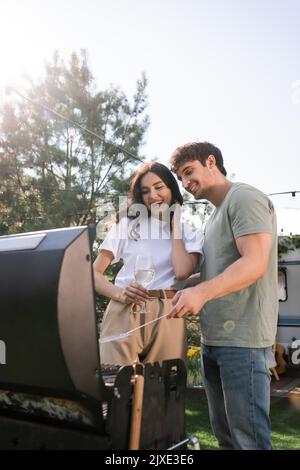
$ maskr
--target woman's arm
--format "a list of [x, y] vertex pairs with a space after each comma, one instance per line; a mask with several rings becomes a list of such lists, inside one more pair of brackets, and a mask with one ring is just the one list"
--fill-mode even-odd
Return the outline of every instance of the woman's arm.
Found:
[[199, 265], [200, 255], [199, 253], [188, 253], [185, 248], [185, 245], [182, 239], [181, 226], [180, 221], [181, 209], [179, 205], [175, 211], [174, 216], [172, 220], [172, 262], [175, 274], [177, 280], [183, 280], [188, 278], [191, 274], [195, 273], [196, 269]]
[[190, 275], [194, 273], [196, 269], [199, 264], [200, 255], [197, 253], [189, 253], [186, 251], [184, 243], [182, 239], [175, 239], [172, 232], [172, 262], [175, 274], [177, 280], [182, 280], [187, 279]]
[[119, 300], [122, 294], [123, 289], [115, 285], [108, 281], [104, 275], [105, 271], [110, 265], [114, 258], [113, 253], [107, 250], [101, 250], [93, 265], [94, 270], [94, 274], [95, 288], [98, 293], [110, 298], [114, 300]]
[[118, 287], [107, 280], [104, 275], [105, 271], [114, 259], [113, 253], [108, 250], [101, 250], [93, 265], [94, 272], [95, 288], [98, 293], [117, 301], [124, 303], [135, 303], [141, 305], [147, 300], [149, 299], [146, 289], [139, 285], [129, 285], [125, 288]]

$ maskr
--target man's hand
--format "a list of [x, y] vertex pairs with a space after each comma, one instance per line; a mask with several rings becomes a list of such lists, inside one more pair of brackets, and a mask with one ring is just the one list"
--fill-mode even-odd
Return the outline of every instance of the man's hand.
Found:
[[200, 286], [185, 289], [177, 292], [172, 301], [173, 307], [169, 314], [166, 318], [181, 318], [189, 316], [196, 315], [202, 308], [207, 301], [202, 292], [201, 291], [201, 284]]

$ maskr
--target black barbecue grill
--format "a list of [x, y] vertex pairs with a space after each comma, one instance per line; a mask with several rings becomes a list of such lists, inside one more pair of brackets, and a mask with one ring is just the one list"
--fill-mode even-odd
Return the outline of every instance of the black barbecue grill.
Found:
[[139, 449], [165, 449], [185, 438], [184, 402], [185, 394], [186, 372], [183, 362], [178, 359], [164, 362], [161, 367], [158, 363], [123, 367], [100, 366], [95, 311], [91, 250], [93, 235], [86, 226], [0, 237], [0, 341], [5, 347], [5, 363], [0, 361], [0, 449], [130, 449], [137, 441]]

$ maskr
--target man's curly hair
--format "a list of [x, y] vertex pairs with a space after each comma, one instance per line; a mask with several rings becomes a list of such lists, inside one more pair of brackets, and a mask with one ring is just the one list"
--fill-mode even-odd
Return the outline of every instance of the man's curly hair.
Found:
[[224, 168], [223, 161], [223, 157], [221, 151], [217, 147], [212, 144], [208, 142], [192, 142], [181, 146], [176, 149], [173, 153], [171, 157], [171, 170], [176, 173], [179, 167], [184, 163], [188, 161], [197, 160], [204, 166], [209, 155], [213, 155], [215, 158], [217, 167], [221, 173], [225, 176], [227, 175], [226, 169]]

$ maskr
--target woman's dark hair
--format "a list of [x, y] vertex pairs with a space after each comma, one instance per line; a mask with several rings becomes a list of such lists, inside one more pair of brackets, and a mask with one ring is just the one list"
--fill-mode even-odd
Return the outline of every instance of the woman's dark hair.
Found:
[[[131, 183], [129, 194], [129, 203], [126, 211], [119, 211], [116, 216], [116, 223], [119, 223], [121, 217], [126, 216], [131, 220], [137, 219], [138, 221], [139, 214], [133, 215], [129, 215], [131, 206], [135, 204], [144, 204], [143, 196], [141, 186], [141, 181], [144, 176], [150, 172], [156, 174], [166, 185], [171, 191], [171, 206], [176, 203], [183, 205], [183, 199], [177, 182], [174, 176], [166, 166], [157, 162], [150, 162], [148, 163], [144, 163], [136, 172]], [[138, 237], [135, 224], [133, 224], [130, 231], [133, 239], [138, 239]], [[170, 216], [170, 229], [171, 227], [171, 223], [174, 213], [172, 210]], [[151, 214], [150, 210], [148, 210], [149, 217]]]
[[166, 185], [171, 191], [172, 195], [171, 205], [175, 203], [183, 204], [183, 198], [180, 192], [178, 184], [174, 176], [168, 168], [164, 165], [160, 163], [156, 162], [151, 162], [149, 163], [145, 163], [139, 168], [134, 177], [131, 184], [129, 193], [131, 201], [130, 205], [138, 203], [140, 204], [144, 204], [142, 191], [141, 188], [141, 180], [146, 174], [150, 172], [156, 174]]

